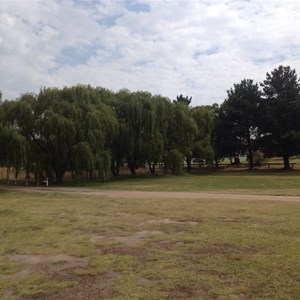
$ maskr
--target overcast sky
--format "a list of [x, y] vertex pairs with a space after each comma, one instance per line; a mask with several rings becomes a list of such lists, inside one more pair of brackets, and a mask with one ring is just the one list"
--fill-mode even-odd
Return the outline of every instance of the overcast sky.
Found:
[[118, 0], [0, 0], [0, 88], [3, 94], [3, 99], [13, 99], [26, 92], [38, 92], [42, 86], [60, 87], [74, 85], [78, 83], [104, 87], [116, 91], [123, 88], [133, 91], [144, 90], [174, 99], [180, 94], [193, 97], [192, 106], [224, 102], [228, 89], [245, 78], [251, 78], [258, 82], [264, 80], [266, 73], [281, 65], [289, 65], [300, 73], [300, 0]]

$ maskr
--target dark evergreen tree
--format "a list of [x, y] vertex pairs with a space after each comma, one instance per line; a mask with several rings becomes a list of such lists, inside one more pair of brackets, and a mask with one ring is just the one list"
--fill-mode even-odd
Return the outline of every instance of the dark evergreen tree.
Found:
[[290, 168], [289, 162], [289, 158], [291, 155], [299, 153], [300, 137], [300, 121], [299, 117], [300, 111], [300, 82], [297, 76], [295, 69], [291, 69], [290, 66], [280, 66], [269, 73], [266, 74], [266, 79], [262, 84], [264, 95], [263, 107], [265, 116], [263, 124], [264, 134], [264, 138], [267, 142], [268, 148], [272, 150], [273, 154], [283, 157], [284, 167], [286, 169]]
[[192, 98], [192, 97], [185, 96], [185, 97], [181, 94], [175, 98], [177, 99], [172, 102], [175, 103], [182, 103], [188, 106], [191, 104]]
[[240, 151], [247, 150], [250, 168], [253, 168], [253, 142], [259, 137], [258, 118], [260, 109], [261, 95], [258, 84], [253, 83], [253, 80], [249, 79], [244, 79], [238, 84], [234, 84], [234, 87], [227, 91], [227, 98], [221, 106], [222, 115], [221, 120], [224, 122], [222, 127], [228, 129], [227, 137], [231, 135], [230, 139], [233, 138], [233, 145], [239, 148], [235, 151]]

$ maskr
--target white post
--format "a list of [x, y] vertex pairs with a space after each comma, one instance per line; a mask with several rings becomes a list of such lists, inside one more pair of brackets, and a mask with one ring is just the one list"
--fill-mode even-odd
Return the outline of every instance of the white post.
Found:
[[47, 178], [41, 182], [45, 183], [45, 186], [48, 187], [48, 178]]

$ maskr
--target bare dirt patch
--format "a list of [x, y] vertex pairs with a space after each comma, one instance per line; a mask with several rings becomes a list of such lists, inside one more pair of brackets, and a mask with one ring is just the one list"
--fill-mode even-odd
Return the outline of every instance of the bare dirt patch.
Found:
[[110, 254], [119, 255], [125, 255], [134, 256], [142, 258], [144, 258], [146, 254], [146, 252], [144, 248], [129, 247], [125, 247], [111, 246], [112, 247], [107, 247], [99, 249], [98, 252], [99, 254], [104, 255]]
[[152, 285], [153, 284], [152, 281], [146, 278], [141, 278], [138, 280], [138, 284], [141, 286], [143, 286], [147, 287]]
[[87, 264], [87, 259], [85, 258], [78, 258], [70, 256], [64, 254], [52, 255], [33, 255], [13, 254], [9, 254], [5, 256], [11, 261], [16, 262], [23, 264], [33, 265], [44, 264], [53, 264], [57, 263], [66, 264], [72, 264], [76, 266], [83, 265], [83, 266]]
[[103, 240], [110, 241], [114, 241], [125, 244], [125, 245], [130, 246], [134, 246], [141, 242], [144, 239], [149, 236], [154, 235], [161, 234], [164, 232], [158, 231], [151, 231], [143, 230], [145, 231], [140, 231], [133, 234], [134, 235], [126, 236], [109, 237], [101, 236], [94, 236], [91, 238], [91, 242], [93, 243], [97, 243], [103, 241]]
[[193, 253], [196, 254], [215, 255], [221, 255], [229, 253], [233, 253], [252, 254], [256, 254], [259, 250], [255, 247], [243, 247], [226, 243], [227, 244], [210, 244], [202, 248], [198, 249], [194, 249], [190, 250], [192, 254]]
[[172, 224], [189, 225], [196, 225], [200, 222], [194, 221], [182, 221], [172, 220], [168, 218], [164, 219], [158, 220], [152, 220], [148, 221], [148, 223], [161, 224]]
[[110, 299], [110, 291], [114, 283], [120, 275], [118, 272], [111, 271], [101, 276], [84, 276], [76, 278], [77, 283], [75, 286], [66, 289], [62, 291], [58, 291], [49, 295], [45, 295], [40, 299], [47, 300], [75, 300], [82, 299], [86, 300], [105, 299]]
[[2, 277], [7, 279], [9, 278], [13, 279], [14, 278], [22, 278], [32, 274], [36, 273], [37, 269], [40, 273], [41, 270], [47, 273], [59, 272], [63, 271], [77, 267], [84, 267], [88, 265], [89, 258], [80, 258], [69, 256], [64, 254], [54, 255], [34, 255], [12, 254], [7, 254], [6, 256], [8, 260], [12, 262], [17, 263], [21, 266], [20, 271], [14, 274], [8, 275], [2, 275]]

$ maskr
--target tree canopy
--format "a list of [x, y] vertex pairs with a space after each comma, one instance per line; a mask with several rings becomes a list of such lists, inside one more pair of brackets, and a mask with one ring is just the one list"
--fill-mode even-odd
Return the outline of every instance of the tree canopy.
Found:
[[264, 95], [264, 99], [263, 104], [265, 120], [262, 125], [269, 148], [271, 149], [273, 153], [279, 156], [283, 156], [284, 164], [284, 168], [289, 168], [289, 157], [294, 154], [298, 154], [300, 150], [300, 121], [299, 117], [300, 109], [300, 82], [297, 76], [295, 69], [292, 69], [288, 66], [280, 66], [269, 73], [266, 74], [266, 78], [262, 84]]
[[145, 91], [132, 92], [125, 89], [115, 92], [99, 87], [94, 88], [88, 85], [82, 85], [60, 88], [42, 88], [38, 94], [27, 93], [12, 101], [0, 100], [0, 165], [14, 169], [16, 178], [22, 167], [26, 172], [26, 177], [33, 176], [37, 178], [48, 177], [58, 183], [62, 183], [64, 175], [69, 170], [74, 181], [93, 180], [106, 180], [110, 171], [117, 177], [121, 166], [125, 164], [134, 176], [138, 167], [149, 168], [150, 173], [155, 173], [155, 167], [159, 163], [175, 173], [180, 173], [185, 158], [189, 172], [192, 168], [192, 158], [202, 158], [211, 165], [224, 157], [235, 158], [242, 154], [247, 154], [250, 168], [254, 167], [253, 152], [259, 150], [268, 155], [283, 155], [285, 168], [289, 168], [289, 156], [300, 153], [300, 83], [295, 70], [288, 67], [281, 66], [266, 74], [266, 78], [260, 85], [251, 79], [244, 79], [239, 83], [235, 83], [227, 92], [227, 96], [223, 103], [204, 106], [190, 107], [192, 97], [180, 95], [174, 100]]
[[227, 135], [231, 135], [230, 139], [235, 141], [231, 144], [236, 146], [235, 151], [243, 151], [245, 147], [247, 149], [250, 167], [253, 168], [253, 142], [258, 139], [259, 133], [258, 122], [260, 109], [261, 95], [258, 84], [256, 84], [250, 79], [244, 79], [238, 84], [234, 84], [234, 87], [227, 91], [227, 98], [222, 104], [220, 109], [222, 112], [221, 116], [223, 121], [227, 126]]

